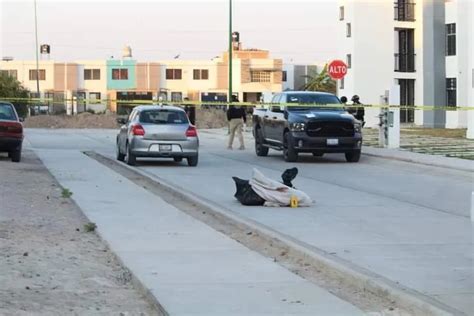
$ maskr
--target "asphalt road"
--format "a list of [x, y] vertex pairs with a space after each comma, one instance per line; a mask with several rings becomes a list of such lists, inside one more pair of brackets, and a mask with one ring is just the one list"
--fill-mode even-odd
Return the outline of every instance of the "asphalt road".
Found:
[[[321, 249], [348, 262], [406, 286], [450, 306], [470, 314], [473, 310], [474, 280], [473, 264], [472, 225], [469, 218], [471, 192], [473, 191], [473, 173], [373, 157], [362, 156], [361, 161], [355, 164], [346, 163], [343, 155], [329, 155], [319, 158], [304, 156], [299, 163], [290, 164], [283, 162], [281, 153], [270, 151], [269, 157], [256, 157], [249, 137], [246, 151], [230, 151], [225, 149], [225, 134], [221, 131], [202, 131], [200, 161], [197, 169], [165, 160], [141, 162], [138, 167], [151, 175], [155, 175], [216, 204], [294, 238], [303, 244]], [[308, 193], [316, 202], [313, 207], [296, 209], [243, 207], [233, 198], [234, 188], [231, 175], [249, 179], [253, 168], [257, 168], [267, 175], [277, 179], [285, 169], [294, 166], [298, 167], [299, 174], [294, 182], [295, 187]], [[114, 151], [115, 131], [105, 130], [27, 130], [28, 145], [37, 151], [66, 150], [78, 151], [92, 150], [112, 157]]]

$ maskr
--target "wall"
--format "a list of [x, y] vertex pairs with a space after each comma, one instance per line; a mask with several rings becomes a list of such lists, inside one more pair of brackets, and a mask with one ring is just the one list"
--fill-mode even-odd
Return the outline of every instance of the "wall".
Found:
[[[424, 45], [425, 53], [423, 57], [424, 95], [424, 101], [425, 105], [431, 105], [444, 107], [446, 103], [446, 69], [445, 46], [445, 6], [444, 1], [440, 1], [424, 0], [423, 5], [423, 19]], [[441, 110], [424, 111], [424, 126], [431, 127], [444, 128], [446, 120], [446, 112]]]
[[[81, 66], [78, 68], [80, 81], [79, 85], [84, 91], [89, 92], [97, 92], [101, 93], [101, 98], [106, 98], [107, 90], [107, 65], [105, 60], [80, 60], [74, 62]], [[84, 80], [84, 69], [100, 69], [100, 80]]]
[[474, 139], [474, 3], [470, 1], [466, 1], [464, 4], [463, 9], [470, 18], [468, 18], [467, 29], [466, 34], [468, 34], [467, 51], [469, 52], [468, 57], [467, 68], [468, 72], [467, 81], [467, 102], [466, 106], [472, 107], [473, 109], [468, 111], [467, 116], [467, 138]]
[[[136, 76], [135, 72], [136, 68], [136, 60], [107, 60], [106, 64], [107, 66], [107, 90], [128, 90], [135, 89], [136, 85]], [[112, 68], [124, 68], [128, 69], [128, 80], [112, 80]]]
[[[13, 69], [17, 70], [17, 78], [20, 83], [26, 88], [32, 92], [36, 92], [37, 89], [36, 80], [29, 80], [29, 70], [36, 70], [36, 60], [26, 60], [24, 61], [0, 61], [0, 68], [5, 70], [9, 69]], [[39, 60], [39, 70], [44, 69], [46, 74], [45, 77], [46, 80], [39, 80], [40, 91], [51, 90], [55, 90], [55, 62], [51, 60], [52, 61], [43, 61]]]
[[[352, 56], [352, 68], [349, 70], [353, 77], [345, 82], [346, 87], [345, 94], [349, 100], [355, 94], [359, 95], [361, 102], [365, 104], [380, 104], [380, 96], [385, 94], [385, 91], [390, 89], [394, 84], [393, 69], [394, 71], [394, 57], [395, 49], [393, 40], [394, 32], [393, 1], [383, 0], [382, 1], [372, 2], [368, 5], [364, 2], [355, 1], [353, 9], [354, 15], [350, 21], [345, 22], [352, 22], [352, 38], [347, 39], [353, 45]], [[366, 109], [365, 114], [366, 126], [377, 127], [379, 122], [378, 116], [380, 109]], [[344, 60], [350, 51], [341, 56]]]

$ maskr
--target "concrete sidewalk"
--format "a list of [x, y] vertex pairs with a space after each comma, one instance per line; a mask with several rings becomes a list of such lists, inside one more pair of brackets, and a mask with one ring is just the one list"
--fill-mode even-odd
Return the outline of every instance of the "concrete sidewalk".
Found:
[[360, 310], [313, 284], [291, 273], [271, 260], [251, 251], [235, 241], [217, 232], [165, 202], [161, 199], [76, 150], [47, 149], [43, 150], [36, 148], [36, 152], [61, 185], [73, 191], [73, 198], [92, 222], [97, 223], [98, 231], [123, 262], [156, 298], [164, 309], [172, 315], [363, 315]]

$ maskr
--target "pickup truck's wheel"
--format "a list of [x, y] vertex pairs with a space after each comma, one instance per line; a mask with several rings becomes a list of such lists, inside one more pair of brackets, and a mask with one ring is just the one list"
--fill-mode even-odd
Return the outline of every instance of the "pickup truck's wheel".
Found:
[[356, 150], [358, 151], [349, 152], [345, 153], [345, 155], [347, 162], [358, 162], [360, 160], [361, 152], [360, 150]]
[[288, 162], [296, 162], [298, 158], [298, 152], [296, 151], [295, 150], [291, 141], [291, 136], [288, 132], [284, 134], [284, 147], [283, 152], [284, 156], [284, 160]]
[[257, 156], [267, 156], [269, 151], [269, 148], [264, 146], [263, 143], [263, 136], [260, 128], [257, 128], [255, 134], [255, 151]]

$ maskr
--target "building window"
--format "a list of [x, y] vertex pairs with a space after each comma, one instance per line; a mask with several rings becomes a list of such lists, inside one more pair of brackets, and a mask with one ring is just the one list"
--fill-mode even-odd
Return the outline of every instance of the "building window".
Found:
[[193, 79], [196, 80], [208, 80], [209, 78], [209, 73], [208, 69], [194, 69], [193, 72]]
[[282, 82], [287, 82], [287, 71], [282, 71]]
[[415, 17], [415, 4], [413, 0], [397, 0], [394, 4], [394, 19], [397, 21], [410, 21], [412, 22], [416, 20]]
[[339, 9], [339, 20], [342, 21], [344, 20], [344, 6], [340, 6]]
[[340, 87], [338, 88], [343, 89], [344, 89], [345, 82], [345, 78], [341, 78], [343, 79], [340, 79]]
[[89, 96], [90, 103], [100, 103], [101, 95], [101, 93], [99, 92], [91, 92], [90, 91]]
[[84, 69], [84, 80], [100, 80], [100, 69]]
[[352, 62], [351, 54], [347, 54], [346, 57], [347, 68], [351, 68]]
[[346, 23], [346, 37], [351, 37], [351, 25], [350, 23]]
[[271, 72], [269, 71], [252, 71], [250, 72], [251, 82], [270, 82], [271, 76]]
[[46, 80], [45, 77], [45, 71], [44, 69], [40, 69], [38, 70], [39, 76], [37, 76], [37, 71], [35, 70], [29, 70], [29, 80], [37, 80], [38, 77], [38, 80]]
[[116, 68], [112, 69], [112, 80], [128, 80], [128, 69], [124, 68], [118, 69], [120, 68]]
[[450, 24], [446, 24], [446, 55], [448, 56], [452, 56], [456, 55], [456, 26], [455, 22]]
[[457, 79], [455, 78], [447, 78], [446, 81], [446, 88], [447, 92], [446, 95], [447, 99], [446, 104], [449, 107], [456, 107], [457, 105], [457, 89], [456, 91], [457, 85]]
[[171, 101], [174, 102], [181, 102], [182, 100], [182, 92], [171, 92]]
[[18, 77], [17, 74], [17, 70], [1, 70], [1, 73], [11, 77], [15, 79], [19, 78]]
[[182, 78], [182, 70], [180, 69], [166, 69], [166, 79], [169, 80], [181, 80]]

